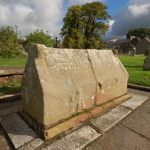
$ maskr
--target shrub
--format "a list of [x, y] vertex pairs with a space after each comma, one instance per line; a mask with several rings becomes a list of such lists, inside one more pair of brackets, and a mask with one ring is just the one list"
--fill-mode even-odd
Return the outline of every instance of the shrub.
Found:
[[14, 58], [18, 56], [22, 55], [21, 52], [18, 47], [18, 41], [17, 36], [12, 27], [11, 26], [7, 26], [6, 29], [3, 25], [2, 29], [0, 26], [0, 56], [3, 58]]
[[[28, 48], [31, 43], [37, 43], [45, 45], [47, 47], [54, 47], [52, 46], [56, 43], [55, 39], [51, 39], [51, 36], [47, 34], [44, 33], [43, 30], [41, 30], [39, 31], [38, 29], [32, 33], [29, 33], [31, 34], [24, 37], [26, 37], [26, 41], [25, 39], [22, 43], [24, 46], [27, 52], [28, 50]], [[47, 33], [49, 32], [47, 31], [46, 31]]]

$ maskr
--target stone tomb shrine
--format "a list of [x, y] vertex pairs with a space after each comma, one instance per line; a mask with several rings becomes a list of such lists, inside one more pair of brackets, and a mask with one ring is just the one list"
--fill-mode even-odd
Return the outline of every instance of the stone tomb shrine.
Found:
[[[35, 132], [46, 140], [53, 138], [54, 136], [75, 126], [80, 122], [91, 117], [91, 112], [87, 113], [86, 109], [87, 110], [93, 110], [99, 107], [99, 105], [104, 103], [115, 98], [120, 97], [124, 95], [128, 95], [127, 90], [128, 73], [120, 61], [116, 54], [113, 54], [112, 50], [104, 50], [82, 49], [67, 49], [53, 48], [47, 47], [41, 44], [31, 44], [28, 51], [28, 59], [26, 64], [24, 73], [22, 78], [21, 87], [21, 93], [22, 105], [19, 109], [19, 112], [26, 122], [35, 129]], [[79, 112], [84, 114], [80, 115], [77, 115]]]

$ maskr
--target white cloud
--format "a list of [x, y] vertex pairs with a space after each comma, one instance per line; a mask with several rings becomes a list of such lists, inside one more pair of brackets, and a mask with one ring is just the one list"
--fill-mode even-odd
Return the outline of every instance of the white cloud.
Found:
[[116, 14], [112, 16], [112, 20], [116, 20], [115, 21], [111, 26], [111, 28], [106, 32], [106, 36], [103, 36], [103, 39], [106, 40], [111, 40], [109, 39], [114, 38], [124, 39], [126, 38], [126, 34], [127, 34], [129, 30], [139, 28], [149, 28], [150, 30], [150, 0], [129, 0], [126, 4], [126, 5], [121, 8], [117, 12]]
[[109, 23], [108, 24], [110, 28], [109, 29], [110, 32], [112, 29], [112, 27], [115, 22], [115, 20], [109, 20]]
[[56, 37], [56, 35], [59, 39], [60, 35], [59, 37], [60, 30], [62, 26], [60, 23], [64, 17], [63, 2], [62, 0], [56, 0], [52, 2], [51, 2], [48, 0], [22, 0], [12, 0], [14, 1], [6, 0], [0, 0], [0, 19], [1, 17], [0, 23], [0, 27], [5, 26], [11, 26], [15, 29], [14, 25], [16, 25], [18, 26], [17, 30], [19, 31], [17, 32], [21, 31], [22, 37], [25, 38], [25, 36], [30, 34], [31, 33], [32, 33], [37, 29], [45, 31], [48, 30], [50, 35]]
[[146, 4], [143, 4], [142, 6], [142, 4], [138, 6], [137, 4], [129, 6], [128, 9], [131, 13], [133, 16], [134, 17], [139, 17], [145, 15], [147, 15], [149, 12], [150, 3]]
[[108, 0], [68, 0], [69, 3], [67, 4], [70, 6], [75, 5], [79, 5], [87, 3], [90, 3], [96, 1], [103, 2]]

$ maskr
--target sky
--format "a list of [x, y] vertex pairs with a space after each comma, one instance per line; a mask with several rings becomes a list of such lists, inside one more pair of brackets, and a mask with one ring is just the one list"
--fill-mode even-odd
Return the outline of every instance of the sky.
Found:
[[[94, 0], [38, 0], [0, 0], [0, 27], [7, 26], [11, 26], [15, 29], [15, 25], [17, 25], [17, 32], [21, 31], [21, 35], [25, 40], [25, 36], [36, 31], [36, 29], [42, 30], [46, 33], [47, 29], [49, 31], [48, 33], [53, 38], [57, 37], [58, 40], [62, 40], [59, 34], [63, 25], [63, 19], [69, 7], [73, 5], [82, 5], [86, 3], [90, 3], [96, 1]], [[112, 16], [111, 20], [109, 22], [110, 27], [105, 36], [103, 36], [104, 41], [112, 39], [126, 39], [126, 35], [129, 30], [137, 28], [150, 28], [150, 0], [95, 0], [102, 3], [109, 8], [105, 10], [109, 13], [108, 14]]]

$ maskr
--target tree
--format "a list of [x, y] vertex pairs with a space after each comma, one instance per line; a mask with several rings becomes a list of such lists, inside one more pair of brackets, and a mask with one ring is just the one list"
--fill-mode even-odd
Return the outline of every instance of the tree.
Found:
[[81, 18], [82, 12], [82, 7], [78, 5], [73, 5], [73, 6], [69, 8], [67, 13], [64, 19], [63, 20], [64, 24], [61, 30], [61, 34], [60, 32], [61, 37], [64, 37], [63, 44], [64, 47], [69, 48], [79, 48], [83, 47], [83, 37], [82, 28], [81, 24], [82, 24]]
[[[47, 34], [44, 33], [43, 30], [41, 30], [39, 31], [38, 29], [32, 33], [29, 33], [31, 34], [26, 36], [25, 35], [26, 39], [22, 44], [25, 46], [26, 51], [28, 51], [28, 48], [31, 43], [36, 43], [43, 44], [47, 47], [53, 47], [53, 46], [55, 43], [55, 39], [51, 39], [51, 36]], [[48, 29], [46, 32], [48, 33]]]
[[3, 58], [14, 58], [21, 55], [21, 52], [18, 47], [18, 41], [15, 31], [14, 33], [14, 29], [10, 26], [4, 27], [5, 26], [1, 27], [0, 28], [0, 56]]
[[108, 31], [109, 26], [107, 23], [111, 18], [110, 14], [109, 16], [105, 9], [108, 9], [108, 7], [99, 2], [91, 2], [93, 3], [88, 3], [84, 5], [80, 6], [78, 5], [74, 5], [68, 9], [68, 11], [64, 19], [63, 18], [64, 24], [60, 32], [61, 37], [64, 37], [63, 44], [64, 47], [69, 48], [97, 48], [97, 41], [104, 43], [101, 36], [104, 35], [105, 35], [106, 31]]
[[139, 37], [142, 39], [145, 37], [149, 37], [150, 39], [150, 29], [146, 28], [138, 28], [130, 30], [129, 30], [127, 34], [127, 38], [130, 38], [130, 36], [134, 36]]

